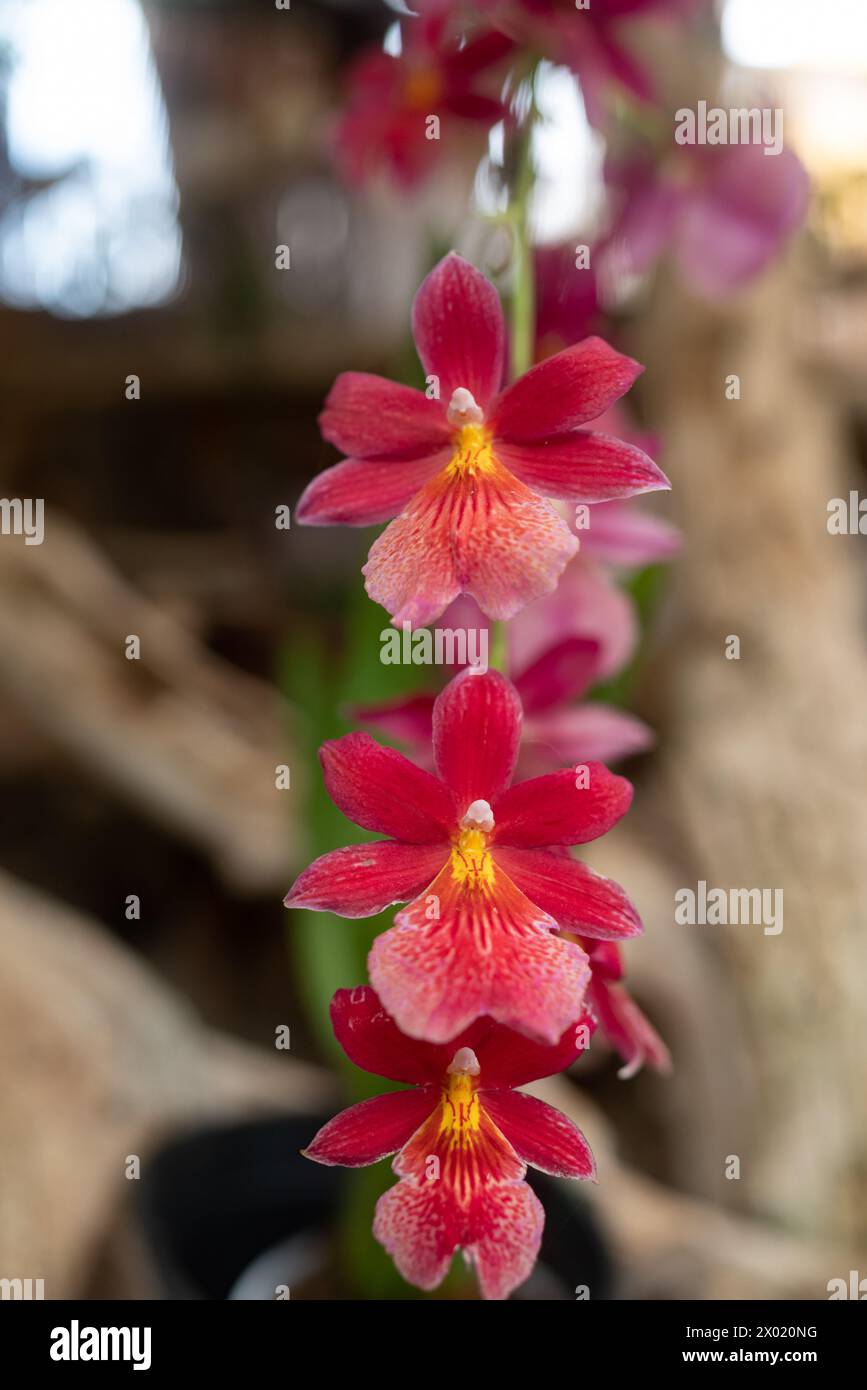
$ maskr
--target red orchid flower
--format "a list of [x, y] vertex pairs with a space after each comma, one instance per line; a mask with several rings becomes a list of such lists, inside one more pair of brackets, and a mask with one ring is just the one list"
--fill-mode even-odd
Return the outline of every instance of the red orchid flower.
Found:
[[417, 183], [438, 160], [444, 141], [429, 138], [426, 127], [430, 115], [439, 117], [442, 137], [450, 133], [449, 117], [489, 127], [505, 117], [508, 111], [498, 98], [478, 89], [481, 77], [503, 61], [513, 48], [513, 42], [498, 31], [487, 31], [464, 43], [448, 32], [448, 11], [440, 4], [432, 12], [401, 27], [402, 51], [398, 57], [377, 48], [366, 49], [350, 68], [346, 109], [337, 131], [336, 154], [343, 173], [350, 183], [360, 184], [385, 167], [403, 187]]
[[576, 1179], [595, 1178], [595, 1164], [584, 1136], [561, 1111], [512, 1088], [568, 1068], [588, 1044], [594, 1022], [585, 1016], [548, 1047], [531, 1041], [483, 1017], [447, 1045], [419, 1042], [402, 1034], [370, 987], [336, 992], [330, 1009], [335, 1035], [349, 1058], [364, 1070], [415, 1087], [366, 1100], [339, 1114], [319, 1131], [304, 1155], [326, 1165], [366, 1166], [396, 1152], [393, 1168], [400, 1181], [378, 1199], [373, 1230], [407, 1281], [429, 1291], [442, 1281], [458, 1248], [476, 1269], [483, 1298], [503, 1299], [531, 1273], [540, 1245], [544, 1221], [542, 1204], [524, 1180], [528, 1164], [548, 1174]]
[[390, 612], [395, 625], [426, 626], [461, 592], [470, 593], [489, 617], [507, 620], [529, 601], [551, 591], [579, 543], [545, 496], [574, 501], [601, 501], [670, 486], [663, 473], [642, 449], [580, 427], [601, 414], [630, 387], [642, 368], [594, 337], [541, 362], [501, 392], [505, 353], [505, 325], [498, 295], [486, 278], [453, 252], [426, 277], [413, 302], [413, 330], [421, 362], [438, 398], [366, 373], [344, 373], [336, 380], [319, 421], [324, 437], [350, 456], [314, 479], [300, 499], [296, 515], [301, 523], [370, 525], [398, 514], [374, 544], [364, 569], [368, 594]]
[[347, 917], [368, 917], [399, 901], [410, 903], [396, 917], [394, 927], [377, 937], [369, 957], [370, 979], [401, 1029], [412, 1037], [445, 1044], [482, 1015], [552, 1044], [577, 1017], [589, 975], [587, 955], [576, 943], [563, 940], [559, 930], [609, 941], [639, 934], [642, 923], [622, 889], [569, 856], [563, 847], [593, 840], [611, 828], [627, 812], [632, 786], [599, 763], [587, 763], [582, 774], [570, 768], [510, 786], [520, 743], [521, 704], [513, 685], [498, 673], [467, 670], [456, 677], [437, 698], [433, 718], [434, 776], [360, 732], [324, 744], [320, 755], [329, 794], [340, 809], [360, 826], [393, 838], [331, 851], [302, 872], [285, 900], [287, 906], [334, 912]]

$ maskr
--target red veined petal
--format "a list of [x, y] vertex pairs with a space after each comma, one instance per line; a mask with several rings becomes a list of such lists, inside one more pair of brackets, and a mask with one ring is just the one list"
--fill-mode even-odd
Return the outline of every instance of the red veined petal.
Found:
[[492, 809], [495, 821], [492, 839], [499, 845], [533, 848], [586, 843], [602, 836], [626, 813], [632, 800], [633, 788], [627, 780], [612, 773], [601, 763], [585, 763], [587, 785], [575, 785], [585, 780], [584, 772], [577, 776], [574, 769], [568, 769], [516, 783], [503, 794]]
[[442, 868], [447, 849], [443, 843], [428, 845], [385, 840], [346, 847], [327, 853], [316, 860], [300, 874], [284, 901], [286, 907], [332, 912], [347, 918], [369, 917], [395, 903], [406, 902], [418, 896]]
[[433, 717], [433, 747], [437, 773], [453, 793], [458, 820], [474, 800], [483, 799], [490, 802], [509, 785], [517, 758], [521, 732], [522, 712], [520, 700], [513, 685], [499, 672], [466, 670], [452, 679], [435, 701]]
[[363, 570], [367, 594], [388, 611], [397, 628], [408, 622], [412, 628], [427, 626], [435, 621], [461, 590], [450, 539], [449, 518], [450, 504], [449, 489], [441, 476], [432, 480], [374, 542]]
[[345, 454], [359, 458], [411, 458], [434, 454], [449, 446], [451, 433], [442, 402], [428, 398], [423, 392], [376, 375], [358, 372], [345, 372], [338, 376], [327, 398], [318, 422], [324, 438]]
[[438, 1182], [448, 1189], [459, 1204], [467, 1205], [481, 1186], [494, 1182], [520, 1181], [526, 1173], [526, 1166], [486, 1110], [479, 1091], [461, 1108], [473, 1111], [474, 1125], [452, 1125], [453, 1111], [441, 1089], [436, 1107], [425, 1121], [413, 1134], [394, 1160], [393, 1169], [400, 1177], [412, 1179], [419, 1183]]
[[522, 849], [499, 847], [493, 852], [495, 861], [530, 900], [554, 918], [560, 929], [581, 936], [614, 940], [626, 939], [640, 934], [643, 930], [641, 920], [622, 888], [611, 880], [595, 872], [579, 860], [558, 855], [544, 849]]
[[369, 596], [391, 612], [394, 625], [427, 626], [461, 591], [470, 594], [489, 618], [508, 619], [532, 600], [552, 591], [567, 562], [577, 551], [579, 543], [554, 509], [494, 460], [485, 472], [477, 476], [442, 474], [430, 482], [374, 543], [363, 571]]
[[519, 675], [515, 677], [515, 686], [519, 694], [525, 717], [578, 697], [596, 680], [599, 667], [600, 643], [592, 638], [570, 637], [546, 650]]
[[438, 377], [441, 404], [447, 408], [455, 390], [462, 387], [469, 391], [483, 411], [501, 386], [505, 353], [505, 327], [499, 296], [491, 283], [465, 259], [453, 252], [439, 262], [422, 283], [415, 297], [412, 313], [413, 334], [425, 374]]
[[466, 1209], [449, 1198], [448, 1190], [436, 1181], [420, 1185], [410, 1180], [402, 1180], [382, 1196], [377, 1203], [373, 1233], [393, 1259], [402, 1276], [417, 1287], [428, 1290], [435, 1288], [447, 1273], [454, 1251], [460, 1248], [477, 1273], [482, 1296], [486, 1299], [504, 1299], [530, 1275], [539, 1251], [544, 1223], [544, 1209], [527, 1183], [494, 1183], [482, 1188]]
[[552, 1044], [558, 1040], [566, 1027], [577, 1018], [588, 975], [587, 957], [579, 947], [552, 934], [553, 920], [537, 908], [498, 869], [490, 891], [474, 885], [471, 878], [457, 883], [450, 863], [432, 884], [427, 894], [397, 914], [394, 927], [377, 938], [369, 956], [369, 975], [383, 1003], [405, 1033], [435, 1042], [448, 1042], [483, 1015]]
[[497, 452], [503, 463], [520, 479], [530, 487], [546, 496], [573, 502], [598, 503], [671, 487], [667, 477], [655, 462], [639, 448], [615, 437], [587, 430], [579, 430], [569, 435], [516, 444], [502, 440], [497, 441]]
[[568, 432], [600, 415], [629, 389], [644, 367], [616, 351], [599, 337], [589, 337], [536, 365], [503, 391], [493, 407], [491, 422], [497, 441], [520, 442], [540, 441]]
[[367, 1166], [401, 1149], [439, 1103], [439, 1091], [430, 1087], [386, 1094], [363, 1101], [340, 1113], [320, 1129], [307, 1149], [303, 1150], [303, 1155], [327, 1166]]
[[366, 733], [354, 732], [324, 744], [319, 751], [327, 793], [345, 816], [361, 827], [409, 843], [440, 843], [447, 839], [455, 820], [449, 791], [436, 777], [418, 767], [396, 750], [382, 746]]
[[307, 485], [296, 506], [295, 517], [300, 524], [321, 526], [330, 525], [368, 526], [393, 518], [448, 462], [449, 455], [447, 451], [406, 461], [374, 459], [347, 459], [323, 471]]
[[397, 1081], [420, 1085], [440, 1085], [456, 1049], [449, 1045], [444, 1047], [408, 1037], [399, 1030], [394, 1020], [384, 1009], [375, 991], [366, 985], [351, 989], [339, 989], [333, 997], [330, 1008], [332, 1025], [336, 1039], [350, 1060], [365, 1071]]
[[539, 1170], [554, 1176], [578, 1179], [594, 1179], [596, 1172], [594, 1159], [586, 1139], [574, 1123], [559, 1111], [535, 1097], [511, 1090], [499, 1090], [491, 1092], [480, 1092], [481, 1104], [521, 1158]]

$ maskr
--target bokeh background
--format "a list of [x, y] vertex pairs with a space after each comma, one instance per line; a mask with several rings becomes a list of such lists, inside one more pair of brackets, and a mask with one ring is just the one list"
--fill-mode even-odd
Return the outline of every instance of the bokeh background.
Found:
[[[225, 1297], [247, 1271], [240, 1296], [370, 1298], [407, 1294], [369, 1238], [370, 1206], [388, 1170], [345, 1181], [296, 1157], [318, 1123], [358, 1089], [331, 1052], [324, 1005], [334, 988], [363, 981], [366, 924], [286, 917], [280, 898], [309, 858], [353, 834], [320, 792], [314, 748], [347, 727], [347, 706], [392, 696], [419, 676], [378, 662], [384, 614], [365, 599], [358, 574], [371, 533], [277, 527], [275, 517], [335, 455], [320, 439], [315, 416], [336, 373], [350, 367], [413, 379], [408, 307], [421, 276], [449, 245], [496, 269], [498, 249], [476, 135], [421, 189], [347, 188], [331, 154], [347, 63], [396, 19], [375, 0], [272, 6], [265, 0], [1, 0], [0, 26], [0, 493], [45, 500], [45, 544], [0, 538], [0, 1276], [45, 1279], [47, 1297]], [[637, 585], [645, 625], [640, 655], [616, 695], [656, 730], [657, 747], [627, 765], [638, 789], [632, 814], [588, 858], [628, 888], [648, 927], [629, 951], [630, 987], [673, 1051], [674, 1074], [623, 1080], [604, 1046], [544, 1092], [582, 1123], [600, 1162], [599, 1188], [576, 1195], [551, 1183], [546, 1256], [522, 1297], [571, 1298], [576, 1285], [627, 1298], [827, 1298], [827, 1280], [867, 1266], [867, 926], [863, 869], [867, 756], [864, 537], [828, 534], [828, 500], [867, 490], [867, 16], [855, 0], [726, 0], [679, 32], [640, 35], [672, 109], [714, 94], [762, 93], [779, 106], [814, 189], [807, 223], [763, 277], [719, 303], [697, 297], [669, 263], [633, 283], [609, 311], [614, 339], [648, 366], [635, 394], [638, 425], [655, 434], [674, 491], [655, 509], [683, 531], [681, 556]], [[604, 149], [562, 72], [544, 73], [534, 233], [542, 245], [579, 238], [598, 214]], [[673, 894], [704, 879], [710, 886], [783, 889], [785, 928], [677, 926]], [[729, 373], [742, 377], [739, 402], [723, 391]], [[275, 267], [278, 245], [291, 246], [291, 270]], [[730, 634], [741, 639], [740, 661], [724, 656]], [[471, 1294], [457, 1273], [445, 1293]]]

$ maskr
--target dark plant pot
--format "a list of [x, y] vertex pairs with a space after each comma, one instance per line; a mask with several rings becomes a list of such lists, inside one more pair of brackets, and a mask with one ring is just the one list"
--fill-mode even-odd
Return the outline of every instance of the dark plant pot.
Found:
[[[139, 1220], [166, 1299], [275, 1299], [278, 1286], [286, 1285], [293, 1299], [342, 1297], [329, 1289], [330, 1238], [344, 1173], [304, 1160], [299, 1152], [327, 1117], [295, 1116], [199, 1130], [172, 1140], [149, 1164], [139, 1190]], [[546, 1227], [540, 1259], [532, 1277], [513, 1297], [526, 1300], [574, 1300], [577, 1286], [587, 1285], [594, 1300], [612, 1298], [613, 1269], [606, 1243], [589, 1205], [577, 1193], [564, 1194], [562, 1183], [531, 1172], [530, 1181], [546, 1207]]]

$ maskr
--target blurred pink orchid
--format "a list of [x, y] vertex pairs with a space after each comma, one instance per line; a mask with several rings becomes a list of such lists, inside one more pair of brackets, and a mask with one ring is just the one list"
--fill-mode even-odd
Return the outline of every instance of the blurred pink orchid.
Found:
[[763, 271], [804, 219], [809, 197], [809, 177], [791, 149], [768, 158], [760, 145], [674, 146], [670, 157], [659, 163], [649, 150], [624, 162], [608, 161], [605, 177], [619, 204], [602, 253], [614, 270], [640, 274], [648, 270], [669, 250], [688, 284], [697, 292], [710, 299], [724, 297]]

